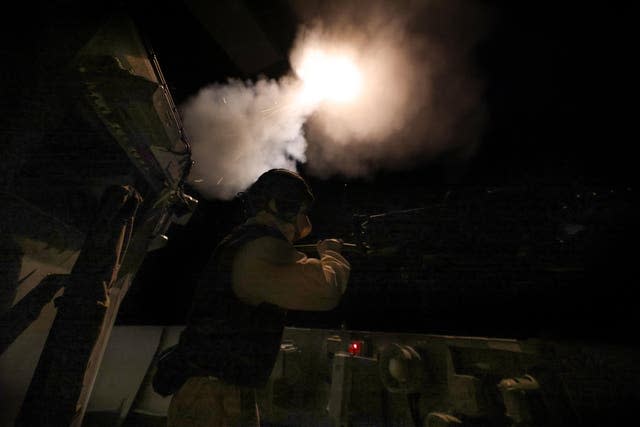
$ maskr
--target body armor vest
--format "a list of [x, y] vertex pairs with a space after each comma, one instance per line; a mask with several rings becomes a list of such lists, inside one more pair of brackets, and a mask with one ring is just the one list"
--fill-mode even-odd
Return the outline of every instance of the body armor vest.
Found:
[[219, 244], [205, 269], [197, 287], [187, 326], [181, 335], [178, 345], [160, 356], [154, 387], [162, 395], [174, 393], [190, 376], [212, 376], [230, 384], [249, 387], [260, 387], [265, 385], [271, 373], [278, 354], [285, 321], [286, 310], [272, 304], [264, 303], [254, 306], [245, 303], [238, 299], [232, 288], [232, 264], [238, 250], [245, 244], [260, 237], [269, 236], [286, 240], [279, 230], [261, 224], [238, 226]]

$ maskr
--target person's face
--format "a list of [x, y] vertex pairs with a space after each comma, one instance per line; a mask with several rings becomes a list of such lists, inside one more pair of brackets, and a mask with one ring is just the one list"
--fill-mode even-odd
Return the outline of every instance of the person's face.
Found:
[[[307, 236], [311, 233], [312, 226], [308, 216], [308, 207], [305, 203], [293, 217], [285, 221], [280, 219], [276, 219], [277, 226], [284, 235], [291, 243]], [[277, 212], [277, 208], [275, 200], [273, 199], [268, 203], [272, 211]]]
[[312, 225], [308, 216], [308, 207], [305, 205], [303, 205], [297, 214], [295, 220], [295, 228], [294, 241], [301, 239], [307, 236], [311, 233], [312, 229]]

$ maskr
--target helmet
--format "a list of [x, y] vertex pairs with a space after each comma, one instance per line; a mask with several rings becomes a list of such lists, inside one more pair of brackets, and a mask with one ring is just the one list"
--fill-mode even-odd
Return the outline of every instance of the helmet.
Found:
[[271, 199], [275, 200], [277, 212], [271, 212], [280, 218], [288, 222], [292, 221], [303, 205], [309, 206], [314, 202], [314, 197], [309, 186], [303, 178], [297, 173], [284, 169], [271, 169], [261, 175], [251, 187], [246, 192], [249, 213], [254, 214], [261, 210], [272, 211], [268, 204]]

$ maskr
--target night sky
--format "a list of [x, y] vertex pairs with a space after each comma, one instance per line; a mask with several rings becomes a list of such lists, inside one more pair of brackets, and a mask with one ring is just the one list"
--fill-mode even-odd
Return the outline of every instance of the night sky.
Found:
[[[638, 231], [630, 207], [635, 189], [631, 185], [636, 159], [631, 153], [636, 141], [633, 112], [631, 15], [630, 11], [608, 4], [477, 1], [490, 17], [486, 34], [470, 53], [476, 78], [482, 82], [482, 100], [486, 113], [476, 152], [463, 159], [449, 151], [398, 170], [380, 171], [361, 179], [336, 176], [323, 180], [308, 175], [304, 164], [299, 167], [316, 192], [317, 205], [312, 215], [315, 230], [309, 241], [336, 236], [355, 240], [353, 214], [369, 215], [412, 208], [426, 208], [420, 214], [390, 219], [384, 227], [398, 231], [398, 249], [390, 256], [352, 257], [354, 267], [351, 286], [339, 308], [327, 314], [291, 313], [290, 322], [294, 326], [347, 327], [351, 329], [408, 331], [517, 337], [540, 336], [584, 337], [601, 339], [620, 338], [633, 318], [630, 299], [632, 254]], [[122, 306], [119, 324], [182, 324], [198, 274], [218, 241], [242, 218], [238, 202], [207, 201], [193, 188], [186, 189], [201, 201], [189, 224], [169, 229], [170, 245], [149, 255]], [[139, 1], [130, 7], [155, 51], [177, 106], [208, 84], [232, 77], [255, 79], [256, 75], [244, 74], [183, 2], [168, 2], [162, 7]], [[247, 7], [283, 58], [259, 73], [276, 79], [291, 71], [287, 56], [299, 24], [286, 2], [246, 1]], [[568, 243], [560, 237], [566, 224], [586, 224], [586, 231]], [[439, 30], [444, 38], [461, 23], [443, 22]], [[494, 225], [511, 223], [507, 230]]]

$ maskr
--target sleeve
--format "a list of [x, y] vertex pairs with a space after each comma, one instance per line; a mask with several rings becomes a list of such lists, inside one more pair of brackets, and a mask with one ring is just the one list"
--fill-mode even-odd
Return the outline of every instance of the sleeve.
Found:
[[333, 251], [327, 251], [319, 258], [309, 258], [297, 251], [287, 242], [271, 237], [264, 237], [248, 243], [237, 254], [233, 264], [233, 289], [237, 296], [244, 301], [251, 304], [266, 302], [288, 309], [297, 310], [322, 311], [330, 310], [336, 307], [346, 289], [350, 271], [350, 263], [338, 253]]

